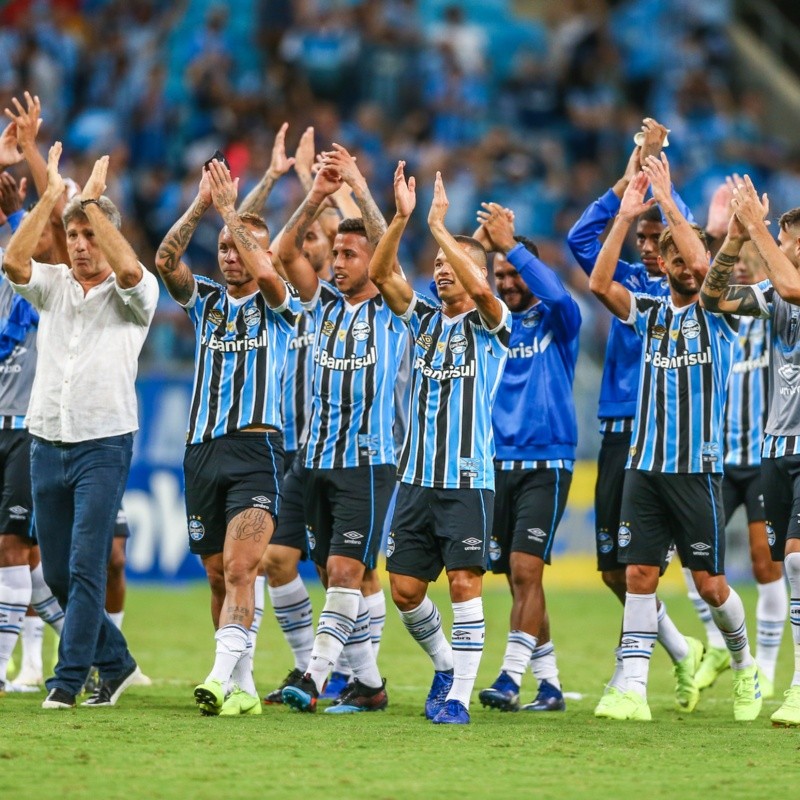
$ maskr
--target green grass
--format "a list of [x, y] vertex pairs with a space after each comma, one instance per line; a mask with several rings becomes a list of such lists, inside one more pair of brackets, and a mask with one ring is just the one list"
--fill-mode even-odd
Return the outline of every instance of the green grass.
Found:
[[[671, 671], [664, 652], [656, 652], [651, 669], [650, 702], [654, 718], [651, 724], [596, 721], [591, 712], [612, 667], [612, 650], [622, 611], [607, 591], [552, 590], [550, 612], [565, 690], [583, 693], [583, 699], [569, 701], [566, 714], [503, 714], [482, 709], [474, 696], [470, 727], [436, 727], [425, 721], [420, 712], [431, 677], [430, 664], [390, 610], [379, 663], [388, 679], [390, 706], [385, 713], [340, 717], [295, 714], [282, 707], [265, 708], [262, 717], [235, 719], [202, 718], [193, 707], [192, 688], [209, 669], [214, 649], [205, 586], [170, 590], [133, 586], [129, 593], [124, 627], [135, 655], [156, 684], [150, 689], [129, 689], [116, 708], [59, 712], [40, 710], [41, 695], [9, 695], [0, 700], [0, 798], [21, 798], [26, 790], [36, 797], [77, 798], [325, 798], [401, 799], [422, 797], [653, 798], [749, 798], [795, 796], [800, 772], [800, 731], [771, 728], [768, 717], [780, 700], [767, 701], [759, 721], [743, 725], [732, 722], [730, 672], [704, 694], [696, 713], [683, 715], [673, 709]], [[476, 689], [487, 686], [497, 675], [504, 647], [509, 599], [496, 583], [486, 592], [487, 642]], [[288, 650], [268, 608], [256, 655], [256, 680], [261, 691], [274, 688], [291, 665]], [[666, 595], [673, 618], [684, 631], [700, 636], [700, 627], [686, 598]], [[778, 695], [787, 687], [792, 665], [791, 642], [786, 635], [777, 676]], [[446, 596], [438, 586], [432, 592], [444, 614], [447, 610]], [[533, 679], [527, 675], [523, 690], [524, 702], [533, 696]], [[742, 592], [749, 609], [754, 607], [754, 592]], [[315, 609], [319, 610], [321, 593], [314, 593]]]

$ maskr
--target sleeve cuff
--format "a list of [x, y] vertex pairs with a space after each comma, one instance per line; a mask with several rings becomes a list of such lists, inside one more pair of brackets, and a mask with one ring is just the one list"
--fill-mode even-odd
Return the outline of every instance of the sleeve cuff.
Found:
[[508, 307], [500, 300], [499, 300], [502, 310], [501, 322], [493, 329], [488, 328], [485, 320], [481, 316], [481, 323], [490, 335], [495, 335], [506, 326], [509, 313]]
[[305, 302], [301, 302], [303, 309], [308, 312], [312, 312], [320, 301], [322, 286], [321, 282], [318, 282], [318, 286], [316, 291], [313, 297], [309, 301]]
[[401, 320], [406, 323], [408, 323], [413, 315], [417, 304], [417, 295], [415, 291], [408, 307], [404, 313], [399, 315]]
[[636, 295], [629, 290], [630, 298], [630, 308], [628, 318], [622, 321], [629, 326], [633, 326], [636, 320]]
[[279, 306], [275, 307], [270, 306], [270, 310], [276, 313], [280, 313], [288, 309], [291, 301], [291, 295], [288, 287], [284, 282], [285, 290], [286, 294], [283, 302]]

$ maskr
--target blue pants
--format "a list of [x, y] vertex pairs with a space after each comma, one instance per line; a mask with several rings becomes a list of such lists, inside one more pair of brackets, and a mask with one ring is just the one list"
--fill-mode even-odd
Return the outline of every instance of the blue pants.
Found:
[[102, 680], [113, 680], [126, 674], [135, 664], [124, 637], [104, 612], [107, 571], [116, 516], [128, 476], [132, 451], [133, 433], [65, 445], [57, 445], [34, 437], [31, 447], [31, 474], [37, 535], [41, 551], [44, 578], [65, 612], [55, 676], [47, 681], [47, 689], [60, 688], [74, 695], [79, 694], [92, 666], [97, 666]]

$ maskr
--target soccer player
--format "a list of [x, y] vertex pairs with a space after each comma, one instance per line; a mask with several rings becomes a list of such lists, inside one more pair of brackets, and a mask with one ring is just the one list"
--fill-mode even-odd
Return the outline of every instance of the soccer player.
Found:
[[[252, 643], [248, 635], [254, 612], [254, 583], [260, 563], [279, 516], [283, 452], [280, 412], [280, 380], [295, 318], [288, 288], [276, 271], [269, 256], [269, 230], [261, 217], [235, 212], [236, 186], [224, 164], [213, 159], [204, 170], [197, 195], [189, 209], [167, 234], [158, 251], [155, 263], [172, 297], [185, 308], [196, 329], [195, 376], [184, 465], [190, 550], [202, 557], [212, 592], [211, 614], [216, 631], [216, 658], [207, 679], [195, 688], [194, 696], [202, 714], [231, 716], [261, 714], [261, 702], [252, 679]], [[201, 217], [213, 203], [225, 223], [218, 240], [218, 259], [225, 285], [193, 275], [181, 258]], [[226, 686], [230, 680], [234, 687], [226, 699]]]
[[[435, 675], [425, 705], [425, 717], [437, 724], [466, 724], [470, 722], [469, 703], [483, 649], [485, 629], [481, 592], [493, 515], [495, 474], [491, 410], [507, 355], [510, 332], [508, 308], [492, 292], [487, 279], [486, 252], [476, 238], [451, 235], [444, 226], [448, 203], [441, 175], [437, 172], [428, 225], [439, 247], [433, 270], [440, 304], [416, 294], [397, 266], [398, 245], [416, 203], [414, 178], [405, 181], [404, 162], [400, 161], [394, 175], [396, 213], [374, 257], [370, 273], [390, 307], [407, 323], [414, 337], [409, 426], [398, 469], [400, 484], [387, 551], [393, 599], [410, 634], [432, 659]], [[454, 617], [451, 644], [444, 637], [439, 612], [427, 593], [428, 583], [437, 579], [443, 568], [447, 571]]]
[[[770, 320], [744, 316], [740, 319], [725, 409], [725, 442], [723, 502], [727, 522], [739, 506], [744, 506], [747, 518], [750, 556], [758, 593], [756, 609], [757, 641], [755, 658], [759, 671], [759, 682], [763, 699], [773, 697], [776, 664], [788, 608], [788, 602], [781, 563], [772, 561], [766, 534], [763, 482], [761, 472], [761, 448], [768, 407]], [[721, 634], [714, 623], [707, 605], [697, 593], [688, 570], [684, 570], [691, 598], [706, 629], [708, 644], [695, 680], [699, 690], [712, 685], [720, 674], [729, 668], [730, 660]], [[766, 277], [760, 258], [750, 242], [745, 242], [733, 271], [734, 282], [739, 285], [757, 284], [763, 291], [770, 285], [761, 283]]]
[[[615, 532], [619, 526], [625, 471], [637, 404], [637, 391], [641, 366], [642, 343], [635, 330], [615, 317], [611, 323], [606, 350], [601, 384], [598, 414], [602, 439], [599, 455], [595, 499], [595, 517], [597, 562], [603, 581], [624, 605], [626, 593], [625, 565], [620, 558]], [[601, 246], [601, 237], [618, 211], [625, 190], [639, 171], [641, 160], [660, 153], [666, 139], [667, 129], [648, 117], [642, 123], [643, 143], [633, 149], [623, 177], [600, 198], [589, 206], [569, 232], [567, 241], [581, 268], [591, 277]], [[659, 266], [658, 240], [665, 227], [661, 211], [656, 205], [644, 207], [636, 222], [636, 245], [642, 263], [631, 263], [619, 258], [613, 277], [630, 291], [660, 297], [669, 296], [668, 283]], [[682, 709], [696, 703], [699, 696], [693, 677], [702, 656], [702, 643], [679, 632], [667, 613], [666, 604], [658, 602], [658, 640], [667, 651], [673, 663], [676, 680], [676, 701]], [[615, 669], [596, 710], [602, 712], [605, 702], [613, 702], [624, 686], [623, 666], [620, 645], [615, 649]], [[691, 221], [691, 214], [672, 187], [671, 196], [681, 215]]]
[[[649, 157], [643, 166], [645, 172], [630, 182], [590, 280], [590, 288], [615, 315], [630, 324], [643, 340], [639, 398], [626, 473], [618, 537], [621, 561], [625, 562], [627, 587], [621, 645], [626, 690], [605, 703], [598, 716], [614, 719], [651, 720], [646, 694], [649, 661], [658, 633], [658, 612], [655, 592], [667, 553], [674, 541], [683, 564], [692, 570], [699, 594], [706, 600], [730, 651], [734, 673], [734, 718], [738, 721], [754, 720], [762, 706], [757, 670], [749, 649], [742, 601], [724, 577], [724, 514], [721, 501], [722, 437], [724, 402], [736, 331], [735, 321], [724, 315], [710, 313], [698, 305], [699, 279], [707, 270], [708, 256], [699, 230], [690, 225], [670, 199], [671, 185], [665, 156]], [[642, 202], [649, 182], [670, 224], [659, 240], [660, 264], [669, 281], [669, 299], [636, 294], [612, 279], [622, 245], [632, 221], [655, 201]]]
[[[513, 598], [509, 633], [500, 675], [491, 687], [480, 692], [481, 704], [507, 711], [518, 711], [521, 680], [539, 645], [553, 645], [542, 636], [546, 607], [542, 582], [545, 563], [549, 564], [556, 530], [566, 505], [574, 465], [577, 427], [572, 390], [581, 320], [579, 307], [554, 272], [539, 259], [536, 245], [526, 237], [515, 236], [512, 218], [502, 206], [486, 203], [478, 217], [495, 253], [493, 268], [497, 291], [511, 312], [511, 334], [508, 357], [492, 415], [496, 452], [494, 522], [489, 554], [493, 572], [508, 576]], [[557, 673], [540, 683], [536, 699], [521, 709], [537, 711], [564, 710], [565, 704]]]
[[[743, 182], [734, 188], [732, 203], [734, 215], [729, 225], [727, 236], [702, 287], [702, 301], [707, 309], [771, 319], [769, 409], [762, 449], [762, 469], [767, 537], [774, 561], [783, 561], [791, 592], [789, 612], [794, 648], [794, 674], [783, 704], [771, 717], [773, 724], [780, 726], [800, 726], [800, 486], [800, 411], [798, 385], [800, 373], [800, 351], [798, 344], [800, 313], [800, 208], [794, 208], [780, 216], [777, 245], [764, 222], [767, 209], [766, 195], [760, 200], [749, 177], [745, 176]], [[743, 243], [750, 239], [763, 262], [771, 284], [763, 290], [760, 285], [742, 286], [728, 284]]]
[[[282, 689], [283, 702], [298, 710], [311, 713], [343, 648], [354, 677], [346, 690], [326, 713], [347, 713], [381, 710], [389, 701], [378, 669], [370, 635], [370, 611], [361, 589], [366, 573], [375, 567], [383, 524], [395, 483], [395, 458], [393, 445], [394, 385], [405, 343], [405, 326], [386, 304], [369, 276], [369, 264], [385, 223], [354, 160], [344, 148], [336, 144], [324, 157], [310, 192], [288, 224], [279, 249], [280, 259], [308, 314], [312, 314], [315, 328], [313, 395], [310, 424], [305, 452], [305, 516], [312, 559], [320, 570], [327, 590], [309, 662], [301, 675]], [[351, 186], [363, 218], [342, 220], [334, 244], [333, 285], [323, 282], [300, 250], [306, 230], [326, 198], [335, 193], [343, 182]]]

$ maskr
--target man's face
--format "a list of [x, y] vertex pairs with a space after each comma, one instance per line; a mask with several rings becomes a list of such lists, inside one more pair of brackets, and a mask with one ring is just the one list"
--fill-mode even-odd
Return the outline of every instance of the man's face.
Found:
[[[225, 279], [226, 285], [230, 287], [243, 287], [254, 281], [243, 265], [233, 237], [226, 225], [220, 232], [218, 240], [218, 259], [219, 267]], [[267, 231], [245, 224], [248, 229], [262, 249], [267, 250], [269, 245], [269, 237]]]
[[330, 243], [322, 228], [318, 221], [314, 221], [307, 231], [303, 240], [303, 254], [312, 266], [314, 270], [317, 274], [323, 273], [330, 265], [331, 251]]
[[75, 217], [69, 222], [66, 231], [68, 253], [73, 270], [82, 277], [91, 277], [97, 275], [110, 268], [97, 242], [93, 229], [86, 218]]
[[779, 247], [796, 268], [800, 269], [800, 224], [790, 226], [786, 229], [780, 228], [778, 238]]
[[674, 247], [670, 247], [664, 256], [659, 256], [658, 261], [660, 269], [667, 277], [670, 287], [679, 294], [686, 297], [695, 296], [699, 291], [699, 284], [688, 268], [683, 258]]
[[511, 312], [520, 312], [529, 308], [536, 299], [518, 272], [508, 261], [502, 253], [497, 253], [494, 257], [493, 269], [496, 287], [498, 293]]
[[745, 243], [740, 252], [739, 258], [734, 266], [731, 283], [739, 285], [749, 285], [757, 283], [766, 277], [764, 273], [761, 260], [755, 248], [750, 241]]
[[658, 242], [660, 236], [664, 228], [663, 224], [656, 222], [645, 220], [640, 220], [637, 225], [636, 230], [636, 245], [642, 262], [650, 275], [659, 275], [659, 270], [658, 259], [659, 255]]
[[372, 250], [367, 239], [359, 233], [337, 233], [332, 251], [333, 261], [333, 277], [336, 288], [346, 296], [357, 295], [366, 285], [369, 281], [369, 264], [372, 254]]
[[[456, 275], [443, 250], [439, 249], [435, 259], [433, 276], [439, 297], [444, 303], [453, 304], [462, 301], [467, 295], [466, 291]], [[468, 249], [460, 242], [459, 246], [466, 250]]]

